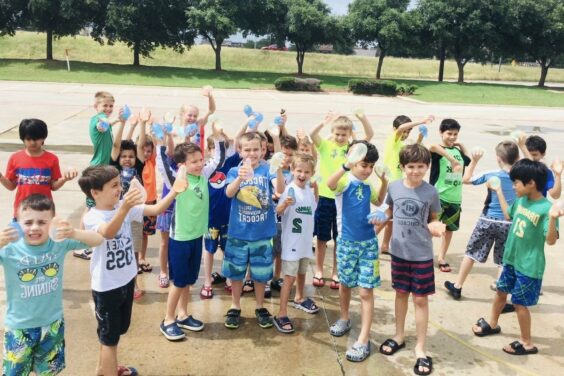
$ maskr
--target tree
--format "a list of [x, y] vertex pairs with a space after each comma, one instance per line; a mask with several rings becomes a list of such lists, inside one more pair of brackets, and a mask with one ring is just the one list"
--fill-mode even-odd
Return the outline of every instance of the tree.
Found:
[[192, 46], [195, 35], [186, 25], [186, 20], [184, 12], [188, 5], [187, 0], [100, 0], [97, 8], [97, 12], [91, 16], [93, 23], [92, 37], [103, 45], [105, 37], [110, 45], [118, 41], [126, 43], [133, 51], [133, 66], [140, 66], [140, 56], [150, 57], [150, 53], [158, 47], [170, 47], [177, 51], [182, 52], [184, 48]]
[[514, 52], [517, 56], [521, 55], [525, 55], [534, 59], [538, 62], [541, 68], [541, 73], [538, 85], [540, 87], [544, 87], [549, 68], [559, 59], [564, 58], [564, 2], [561, 0], [545, 0], [541, 1], [525, 0], [519, 0], [512, 3], [511, 12], [516, 20], [514, 32], [507, 41], [506, 45], [512, 47]]
[[444, 76], [444, 69], [445, 61], [447, 56], [446, 51], [446, 41], [450, 36], [447, 26], [448, 10], [447, 3], [443, 1], [425, 0], [421, 0], [417, 9], [418, 16], [420, 21], [419, 25], [420, 27], [417, 34], [421, 40], [424, 40], [430, 48], [436, 51], [439, 61], [439, 66], [438, 81], [442, 83]]
[[405, 31], [408, 25], [404, 17], [404, 13], [409, 3], [409, 0], [354, 0], [349, 6], [349, 11], [348, 16], [355, 40], [359, 41], [364, 47], [370, 45], [377, 45], [379, 49], [379, 56], [376, 74], [377, 79], [381, 79], [381, 71], [384, 59], [387, 54], [394, 46], [399, 45], [406, 36]]
[[30, 26], [36, 30], [46, 33], [46, 60], [53, 60], [53, 38], [59, 38], [64, 36], [77, 34], [87, 23], [87, 0], [29, 0], [27, 3], [27, 10]]
[[337, 27], [335, 18], [330, 15], [330, 11], [327, 5], [321, 0], [283, 0], [280, 5], [285, 5], [286, 14], [283, 20], [277, 20], [275, 32], [284, 37], [295, 45], [296, 49], [296, 60], [298, 67], [298, 75], [303, 75], [303, 65], [305, 57], [305, 53], [312, 50], [315, 45], [322, 44], [331, 43], [334, 38], [334, 34]]
[[499, 25], [504, 25], [504, 1], [476, 0], [421, 0], [419, 7], [439, 49], [439, 56], [441, 63], [439, 78], [443, 79], [441, 73], [446, 53], [450, 53], [455, 59], [458, 70], [458, 83], [464, 83], [464, 68], [467, 62], [472, 59], [482, 62], [486, 62], [490, 56], [492, 48], [499, 46]]
[[0, 0], [0, 36], [9, 35], [11, 36], [15, 34], [16, 28], [20, 25], [25, 6], [25, 2], [22, 0], [13, 1], [15, 0]]
[[222, 43], [232, 34], [236, 32], [238, 27], [237, 21], [241, 16], [239, 8], [242, 6], [241, 2], [226, 0], [196, 0], [186, 11], [187, 21], [191, 28], [193, 28], [209, 42], [215, 53], [215, 71], [222, 71], [221, 60], [221, 55]]

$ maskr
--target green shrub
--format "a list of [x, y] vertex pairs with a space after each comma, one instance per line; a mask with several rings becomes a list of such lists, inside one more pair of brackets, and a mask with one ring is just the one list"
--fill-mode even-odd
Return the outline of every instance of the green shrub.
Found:
[[363, 79], [350, 79], [348, 85], [349, 90], [355, 94], [377, 94], [390, 96], [394, 96], [397, 94], [396, 89], [396, 83], [392, 81], [381, 80]]
[[388, 80], [358, 79], [351, 79], [348, 83], [348, 89], [355, 94], [376, 94], [390, 96], [400, 95], [404, 96], [413, 94], [417, 88], [417, 86], [408, 84], [397, 84], [396, 82]]
[[404, 84], [398, 84], [396, 88], [397, 95], [406, 96], [412, 95], [416, 91], [417, 87], [416, 85]]
[[320, 84], [321, 86], [322, 81], [314, 78], [305, 78], [305, 79], [294, 77], [281, 77], [274, 82], [275, 88], [281, 91], [320, 91], [321, 89]]

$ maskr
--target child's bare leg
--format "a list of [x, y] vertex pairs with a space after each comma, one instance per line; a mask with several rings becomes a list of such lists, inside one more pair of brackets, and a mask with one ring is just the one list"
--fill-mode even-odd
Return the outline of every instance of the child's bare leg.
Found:
[[374, 308], [374, 304], [373, 289], [364, 288], [360, 288], [359, 294], [361, 301], [361, 330], [358, 338], [358, 342], [364, 344], [368, 343], [370, 338], [370, 332], [373, 316]]
[[176, 309], [178, 305], [181, 296], [184, 288], [177, 287], [172, 284], [169, 290], [167, 299], [166, 314], [164, 322], [165, 325], [168, 325], [176, 321]]
[[256, 308], [258, 309], [263, 307], [264, 300], [265, 282], [261, 282], [255, 281], [254, 280], [255, 290]]
[[474, 264], [474, 260], [469, 257], [465, 256], [460, 266], [460, 268], [455, 285], [456, 288], [461, 288], [472, 269]]
[[450, 245], [452, 239], [453, 233], [453, 232], [447, 230], [442, 238], [441, 244], [439, 252], [438, 259], [439, 264], [444, 263], [445, 261], [446, 254]]
[[428, 300], [427, 296], [422, 297], [420, 296], [413, 296], [413, 300], [415, 308], [415, 316], [416, 328], [417, 342], [415, 348], [416, 358], [425, 358], [425, 347], [426, 337], [428, 326], [428, 317], [429, 315]]
[[274, 265], [273, 280], [277, 280], [280, 279], [281, 275], [281, 268], [282, 264], [281, 255], [279, 254], [275, 254], [274, 257]]
[[191, 285], [187, 285], [189, 286], [184, 287], [181, 292], [178, 304], [178, 311], [177, 316], [179, 320], [183, 320], [188, 317], [188, 305], [190, 290]]
[[144, 234], [143, 234], [142, 242], [142, 246], [140, 251], [139, 254], [139, 262], [141, 263], [145, 263], [146, 254], [148, 246], [148, 235]]
[[[531, 331], [531, 317], [530, 312], [527, 307], [522, 305], [514, 304], [516, 311], [519, 323], [521, 335], [520, 341], [526, 349], [530, 349], [534, 347], [532, 342]], [[510, 345], [505, 348], [511, 351]]]
[[393, 227], [393, 224], [390, 220], [384, 227], [384, 236], [382, 242], [381, 252], [389, 252], [389, 245], [391, 240]]
[[315, 251], [316, 261], [316, 270], [314, 276], [317, 278], [323, 278], [324, 260], [326, 251], [327, 243], [328, 242], [317, 239], [316, 252]]
[[208, 252], [208, 250], [204, 251], [204, 286], [209, 287], [212, 285], [211, 275], [213, 267], [214, 253]]
[[287, 308], [288, 302], [292, 287], [296, 279], [297, 278], [293, 276], [285, 275], [284, 280], [280, 294], [280, 307], [278, 317], [287, 317]]
[[299, 303], [303, 301], [305, 298], [304, 290], [305, 286], [305, 282], [306, 274], [298, 274], [296, 280], [296, 286], [294, 298], [294, 301]]
[[337, 263], [336, 248], [336, 244], [335, 242], [333, 249], [333, 256], [332, 275], [332, 280], [337, 281], [339, 281], [338, 274]]
[[[409, 293], [407, 293], [396, 291], [395, 300], [395, 312], [396, 332], [392, 340], [396, 341], [400, 345], [404, 343], [405, 335], [405, 324], [406, 316], [408, 308], [408, 303]], [[382, 349], [387, 353], [391, 353], [392, 349], [388, 346], [382, 346]]]
[[118, 366], [117, 361], [117, 346], [109, 346], [101, 345], [100, 352], [100, 358], [99, 362], [102, 362], [99, 365], [101, 373], [98, 372], [99, 375], [110, 376], [118, 376], [117, 369]]
[[343, 320], [349, 320], [349, 310], [351, 295], [351, 289], [347, 287], [342, 284], [340, 284], [339, 291], [340, 313], [340, 319]]
[[232, 288], [232, 303], [231, 308], [237, 309], [241, 309], [240, 303], [241, 293], [242, 293], [243, 281], [239, 280], [232, 280], [231, 284]]
[[161, 232], [161, 240], [159, 250], [160, 275], [167, 278], [169, 274], [168, 269], [168, 253], [169, 233], [167, 232]]

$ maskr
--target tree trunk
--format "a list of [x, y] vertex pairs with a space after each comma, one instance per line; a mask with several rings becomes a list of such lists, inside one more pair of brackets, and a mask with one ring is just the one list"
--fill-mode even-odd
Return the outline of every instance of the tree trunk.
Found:
[[139, 44], [136, 42], [135, 41], [133, 50], [134, 56], [133, 66], [137, 66], [136, 67], [140, 66], [140, 51]]
[[439, 58], [440, 62], [439, 67], [438, 82], [443, 82], [444, 74], [444, 66], [445, 64], [446, 52], [444, 47], [441, 42], [441, 44], [439, 54]]
[[297, 49], [297, 54], [296, 59], [298, 66], [298, 75], [303, 75], [303, 65], [305, 57], [305, 50], [303, 51], [299, 51], [301, 50]]
[[456, 58], [456, 61], [458, 69], [458, 83], [464, 83], [464, 71], [465, 61], [463, 64], [462, 59]]
[[544, 87], [549, 68], [551, 64], [550, 60], [547, 65], [547, 60], [548, 59], [544, 58], [539, 61], [538, 61], [541, 67], [541, 74], [540, 79], [538, 83], [538, 87]]
[[46, 59], [49, 60], [53, 60], [53, 33], [52, 29], [48, 29], [47, 31], [46, 38]]
[[378, 59], [378, 63], [376, 75], [376, 79], [380, 79], [381, 77], [381, 71], [383, 63], [385, 57], [385, 53], [381, 50], [380, 51], [380, 55]]
[[215, 69], [216, 71], [220, 71], [222, 70], [221, 61], [221, 43], [218, 41], [217, 40], [216, 47], [214, 50], [215, 54]]

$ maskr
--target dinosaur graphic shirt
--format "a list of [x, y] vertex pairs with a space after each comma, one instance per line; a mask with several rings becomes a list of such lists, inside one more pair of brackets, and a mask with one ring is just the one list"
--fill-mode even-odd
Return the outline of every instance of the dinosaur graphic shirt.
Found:
[[[273, 186], [272, 182], [276, 175], [270, 175], [268, 164], [260, 164], [254, 170], [253, 178], [242, 182], [239, 190], [231, 202], [228, 236], [241, 240], [254, 241], [271, 238], [276, 234], [276, 229], [274, 207], [272, 200]], [[228, 172], [227, 181], [228, 184], [237, 179], [239, 167], [234, 167]]]
[[46, 326], [53, 322], [62, 318], [63, 314], [63, 297], [62, 293], [64, 257], [68, 251], [89, 248], [86, 244], [73, 240], [66, 239], [60, 242], [54, 242], [50, 240], [43, 244], [35, 246], [26, 244], [22, 238], [16, 242], [8, 244], [0, 250], [0, 264], [3, 264], [6, 292], [6, 303], [5, 326], [11, 329], [22, 329]]
[[342, 239], [350, 241], [363, 241], [373, 239], [376, 237], [373, 225], [369, 224], [366, 218], [370, 211], [371, 202], [377, 201], [378, 193], [371, 183], [358, 179], [350, 173], [346, 173], [339, 181], [335, 191], [339, 233]]

